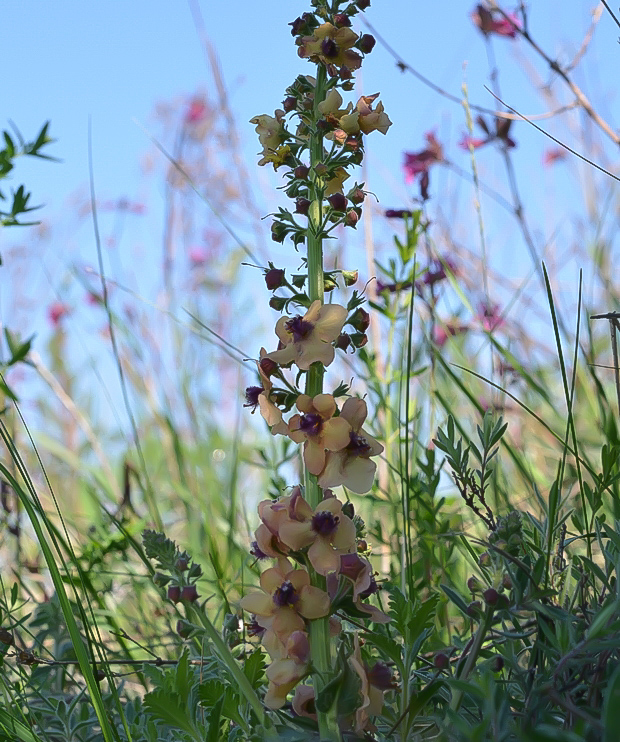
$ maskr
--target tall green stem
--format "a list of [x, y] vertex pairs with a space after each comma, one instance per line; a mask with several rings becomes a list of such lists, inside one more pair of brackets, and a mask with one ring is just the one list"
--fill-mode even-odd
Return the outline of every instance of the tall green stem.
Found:
[[[307, 250], [308, 284], [308, 294], [311, 301], [324, 301], [324, 283], [322, 237], [324, 179], [316, 174], [315, 166], [323, 161], [323, 136], [313, 125], [310, 142], [311, 202], [308, 215]], [[315, 692], [317, 696], [329, 679], [332, 663], [329, 630], [329, 619], [327, 617], [310, 622], [310, 639], [312, 663], [315, 671], [314, 676]], [[341, 737], [338, 725], [336, 703], [328, 712], [318, 712], [318, 722], [321, 739], [333, 742], [339, 742]], [[311, 397], [322, 393], [324, 368], [321, 363], [313, 363], [307, 373], [305, 391]], [[313, 124], [320, 120], [319, 104], [325, 99], [326, 72], [324, 66], [318, 65], [313, 110]], [[305, 469], [305, 496], [312, 508], [316, 508], [322, 498], [322, 492], [315, 477]], [[324, 580], [311, 569], [311, 578], [313, 585], [324, 588]]]

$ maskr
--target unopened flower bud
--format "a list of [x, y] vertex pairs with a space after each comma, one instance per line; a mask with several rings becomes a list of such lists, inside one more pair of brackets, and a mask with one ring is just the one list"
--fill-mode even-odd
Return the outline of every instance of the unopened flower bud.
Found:
[[347, 502], [343, 504], [341, 509], [343, 514], [352, 519], [355, 514], [355, 509], [353, 504], [351, 501], [347, 501]]
[[267, 357], [263, 357], [259, 362], [260, 367], [263, 373], [268, 377], [272, 375], [278, 368], [278, 364], [274, 361]]
[[286, 298], [282, 297], [272, 296], [269, 302], [269, 306], [273, 309], [277, 311], [282, 311], [286, 303]]
[[185, 639], [189, 638], [194, 628], [192, 624], [182, 619], [178, 619], [176, 627], [176, 630], [180, 637]]
[[370, 314], [360, 307], [359, 306], [351, 316], [347, 323], [351, 325], [358, 331], [363, 333], [367, 330], [370, 324]]
[[336, 340], [335, 347], [341, 350], [346, 352], [348, 348], [352, 345], [350, 337], [347, 333], [341, 333]]
[[171, 579], [171, 577], [160, 572], [156, 572], [152, 578], [154, 584], [158, 587], [164, 587]]
[[356, 205], [362, 204], [365, 199], [365, 195], [366, 195], [362, 189], [358, 187], [358, 188], [351, 189], [347, 195], [348, 199]]
[[346, 214], [344, 221], [345, 226], [356, 227], [359, 220], [359, 215], [355, 209], [350, 209]]
[[272, 268], [265, 273], [265, 280], [267, 288], [272, 291], [283, 286], [284, 285], [285, 271], [281, 269]]
[[370, 5], [370, 0], [357, 0], [356, 3], [357, 7], [361, 10], [363, 10], [367, 9]]
[[513, 583], [511, 577], [507, 572], [503, 576], [502, 581], [502, 585], [505, 589], [509, 590], [513, 588]]
[[308, 214], [309, 208], [311, 203], [309, 199], [302, 197], [298, 197], [296, 200], [295, 212], [299, 214], [306, 215]]
[[333, 22], [336, 27], [349, 27], [352, 25], [349, 17], [344, 13], [336, 13], [333, 18]]
[[167, 594], [167, 599], [174, 603], [178, 603], [181, 598], [181, 589], [179, 585], [172, 585], [168, 587]]
[[347, 288], [356, 284], [358, 280], [358, 271], [356, 270], [351, 271], [343, 270], [342, 275], [344, 283]]
[[194, 584], [188, 585], [182, 587], [180, 598], [184, 601], [193, 602], [197, 600], [199, 596], [196, 588]]
[[333, 209], [336, 211], [344, 212], [346, 208], [347, 204], [347, 200], [345, 196], [341, 193], [337, 192], [328, 197], [327, 200]]
[[10, 631], [4, 628], [0, 628], [0, 643], [11, 646], [14, 644], [14, 638]]
[[327, 174], [328, 170], [327, 166], [323, 163], [317, 163], [314, 167], [315, 174], [320, 177], [322, 177]]
[[500, 597], [499, 593], [493, 588], [489, 588], [483, 592], [483, 597], [486, 604], [490, 606], [496, 606]]
[[330, 292], [337, 288], [338, 284], [333, 276], [329, 274], [324, 274], [324, 292]]
[[481, 603], [478, 599], [468, 604], [466, 611], [467, 615], [472, 618], [479, 618], [481, 611]]
[[375, 46], [376, 42], [375, 38], [370, 34], [363, 34], [359, 39], [356, 45], [359, 50], [365, 54], [369, 54]]
[[189, 566], [189, 559], [186, 555], [182, 555], [177, 559], [175, 563], [175, 567], [177, 570], [182, 572], [187, 570]]
[[286, 227], [280, 222], [274, 221], [271, 226], [271, 234], [272, 240], [279, 243], [283, 242], [286, 236]]
[[477, 577], [473, 576], [471, 576], [467, 581], [467, 586], [469, 590], [473, 593], [477, 592], [478, 591], [480, 587], [480, 583]]
[[385, 691], [395, 688], [397, 685], [394, 679], [392, 671], [388, 665], [381, 661], [377, 661], [367, 674], [369, 683], [376, 688]]
[[286, 114], [296, 109], [297, 105], [297, 100], [295, 96], [287, 96], [282, 103], [282, 107]]
[[438, 669], [443, 670], [447, 669], [450, 663], [448, 655], [442, 652], [435, 654], [433, 661], [434, 666]]
[[360, 539], [357, 544], [357, 551], [360, 552], [364, 553], [368, 551], [368, 544], [366, 540], [364, 539]]
[[307, 179], [309, 172], [309, 168], [304, 165], [299, 165], [294, 169], [293, 173], [295, 178], [298, 179], [303, 180]]
[[344, 90], [350, 91], [353, 87], [352, 82], [349, 86], [349, 81], [351, 81], [353, 77], [353, 73], [348, 66], [344, 65], [340, 68], [339, 78], [346, 83], [342, 86]]
[[494, 672], [499, 672], [503, 669], [504, 665], [504, 658], [500, 655], [496, 655], [492, 660], [490, 664], [490, 669]]
[[505, 594], [498, 594], [498, 600], [496, 606], [496, 610], [505, 610], [509, 608], [510, 604], [509, 597]]
[[491, 562], [491, 558], [488, 552], [483, 552], [480, 556], [478, 561], [479, 565], [479, 566], [484, 567], [490, 566]]
[[368, 343], [368, 339], [365, 333], [355, 332], [350, 335], [351, 340], [354, 346], [359, 349], [363, 347]]

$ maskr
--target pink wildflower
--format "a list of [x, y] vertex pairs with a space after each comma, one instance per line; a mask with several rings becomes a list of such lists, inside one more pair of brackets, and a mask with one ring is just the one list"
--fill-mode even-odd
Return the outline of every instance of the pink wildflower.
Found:
[[556, 148], [551, 148], [546, 150], [543, 155], [542, 162], [543, 166], [547, 167], [553, 164], [557, 161], [566, 159], [567, 155], [567, 151], [564, 148], [558, 147]]
[[516, 38], [517, 32], [521, 30], [521, 25], [516, 15], [510, 14], [507, 19], [502, 14], [490, 10], [479, 4], [471, 16], [473, 22], [485, 36], [491, 34], [512, 38]]
[[416, 176], [427, 171], [432, 164], [443, 161], [443, 151], [442, 146], [437, 140], [433, 131], [425, 133], [425, 137], [428, 145], [425, 149], [415, 153], [405, 152], [405, 159], [404, 167], [405, 175], [405, 182], [410, 183], [414, 180]]
[[476, 149], [484, 145], [490, 141], [488, 137], [486, 138], [476, 138], [466, 134], [463, 135], [457, 146], [462, 149], [468, 150], [472, 147]]
[[208, 256], [208, 252], [204, 247], [200, 246], [194, 246], [190, 248], [188, 253], [189, 259], [193, 268], [197, 268], [203, 266], [207, 262]]
[[184, 122], [187, 124], [196, 124], [201, 122], [205, 119], [207, 112], [207, 105], [205, 99], [198, 97], [193, 97], [189, 102], [184, 118]]
[[47, 312], [49, 321], [55, 328], [59, 327], [62, 319], [70, 313], [69, 307], [61, 301], [54, 301], [48, 308]]

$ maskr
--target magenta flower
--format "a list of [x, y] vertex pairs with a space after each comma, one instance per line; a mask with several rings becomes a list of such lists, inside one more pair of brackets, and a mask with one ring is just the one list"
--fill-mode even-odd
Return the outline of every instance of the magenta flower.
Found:
[[189, 102], [184, 118], [184, 122], [187, 124], [195, 124], [199, 123], [205, 119], [207, 114], [207, 106], [205, 100], [198, 97], [194, 97]]
[[428, 146], [424, 149], [416, 153], [406, 152], [405, 157], [404, 169], [405, 175], [405, 183], [411, 183], [415, 179], [417, 175], [427, 172], [430, 166], [443, 160], [443, 151], [442, 146], [437, 140], [433, 131], [425, 133], [425, 136]]
[[461, 139], [457, 145], [460, 149], [468, 150], [472, 147], [476, 149], [484, 145], [490, 141], [489, 138], [476, 138], [464, 133]]
[[56, 328], [60, 325], [62, 319], [69, 314], [70, 310], [67, 305], [60, 301], [56, 301], [49, 306], [47, 312], [48, 318], [52, 325]]
[[515, 14], [510, 14], [507, 18], [499, 13], [490, 10], [479, 4], [471, 16], [473, 22], [485, 36], [491, 34], [512, 38], [516, 37], [517, 33], [522, 29], [518, 19]]
[[499, 305], [482, 302], [479, 307], [479, 312], [477, 317], [486, 331], [491, 332], [501, 326], [504, 322]]
[[553, 164], [557, 161], [566, 159], [567, 155], [567, 151], [564, 148], [558, 147], [556, 148], [551, 148], [546, 150], [543, 155], [542, 162], [543, 166], [547, 167]]

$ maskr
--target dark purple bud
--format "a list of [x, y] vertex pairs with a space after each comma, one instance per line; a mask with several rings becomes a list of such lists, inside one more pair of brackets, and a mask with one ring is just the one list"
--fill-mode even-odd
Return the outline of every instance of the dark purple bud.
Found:
[[351, 519], [353, 519], [355, 512], [354, 506], [352, 502], [348, 501], [342, 505], [342, 513]]
[[376, 42], [375, 38], [370, 34], [363, 34], [359, 39], [356, 45], [359, 50], [365, 54], [369, 54], [375, 46]]
[[4, 628], [0, 628], [0, 643], [11, 646], [14, 644], [14, 638], [10, 631]]
[[504, 610], [508, 609], [510, 605], [510, 601], [507, 595], [503, 594], [498, 594], [498, 600], [496, 606], [496, 610]]
[[500, 597], [498, 592], [493, 588], [489, 588], [483, 592], [483, 597], [486, 604], [490, 606], [496, 606]]
[[468, 604], [466, 612], [469, 617], [473, 618], [477, 618], [480, 616], [481, 608], [481, 602], [477, 600], [472, 602]]
[[294, 96], [287, 96], [284, 100], [282, 104], [283, 110], [288, 113], [296, 109], [297, 105], [297, 98]]
[[265, 273], [265, 280], [268, 290], [274, 290], [284, 285], [285, 271], [281, 269], [272, 268]]
[[309, 436], [316, 436], [321, 432], [323, 421], [320, 415], [313, 413], [301, 415], [299, 426], [299, 430]]
[[360, 552], [365, 553], [368, 549], [368, 544], [366, 540], [364, 539], [360, 539], [357, 544], [357, 551]]
[[274, 361], [269, 358], [265, 357], [258, 362], [263, 373], [268, 377], [278, 370], [278, 364]]
[[352, 344], [350, 337], [347, 333], [341, 333], [338, 337], [335, 343], [335, 347], [341, 350], [346, 352], [347, 350]]
[[359, 220], [359, 215], [355, 209], [350, 209], [347, 213], [345, 217], [344, 222], [345, 226], [352, 227], [356, 227]]
[[189, 623], [185, 620], [179, 619], [177, 622], [176, 628], [177, 632], [181, 637], [185, 639], [189, 638], [192, 632], [194, 627]]
[[406, 209], [389, 209], [385, 211], [385, 216], [388, 218], [405, 218], [413, 216], [413, 211]]
[[246, 403], [242, 406], [252, 408], [252, 412], [255, 411], [259, 403], [259, 398], [260, 394], [264, 392], [263, 386], [251, 386], [245, 389], [245, 395]]
[[357, 7], [361, 10], [363, 10], [367, 9], [370, 5], [370, 0], [357, 0], [356, 3]]
[[323, 163], [319, 162], [314, 167], [315, 174], [320, 177], [321, 177], [325, 176], [328, 172], [328, 170], [327, 166]]
[[344, 211], [347, 207], [347, 197], [341, 193], [333, 193], [327, 200], [330, 206], [337, 211]]
[[[341, 80], [346, 81], [352, 80], [353, 74], [349, 67], [342, 65], [340, 69], [339, 76]], [[350, 87], [347, 85], [343, 85], [343, 89], [348, 90], [354, 89]]]
[[316, 124], [317, 129], [322, 133], [327, 133], [333, 129], [333, 125], [325, 119], [320, 119]]
[[269, 306], [277, 311], [282, 311], [286, 303], [286, 298], [273, 296], [269, 301]]
[[512, 579], [508, 573], [504, 573], [502, 580], [502, 585], [505, 589], [509, 590], [512, 589], [513, 585]]
[[353, 326], [357, 331], [362, 332], [366, 332], [370, 324], [370, 317], [369, 313], [364, 310], [359, 306], [355, 311], [350, 318], [347, 323]]
[[177, 559], [175, 563], [175, 567], [177, 570], [182, 572], [187, 570], [189, 567], [189, 559], [186, 555], [182, 555]]
[[307, 215], [308, 213], [311, 202], [306, 198], [302, 197], [298, 197], [296, 200], [295, 212], [303, 215]]
[[350, 337], [353, 344], [358, 349], [363, 347], [368, 343], [368, 338], [365, 333], [355, 332], [356, 333], [351, 333]]
[[438, 669], [443, 670], [447, 669], [450, 663], [448, 655], [442, 652], [435, 654], [433, 661], [434, 666]]
[[339, 50], [337, 45], [332, 38], [327, 37], [322, 41], [321, 46], [321, 50], [322, 54], [327, 60], [334, 59], [338, 56]]
[[339, 518], [329, 511], [321, 511], [314, 514], [311, 521], [313, 530], [320, 536], [329, 536], [335, 531], [339, 523]]
[[278, 607], [293, 606], [299, 599], [299, 598], [291, 582], [287, 580], [279, 587], [274, 591], [273, 598], [274, 604]]
[[392, 671], [386, 663], [379, 661], [366, 673], [370, 684], [381, 690], [386, 691], [397, 687]]
[[182, 587], [181, 594], [181, 600], [191, 602], [193, 602], [197, 600], [199, 596], [196, 589], [195, 585], [187, 585]]
[[495, 119], [496, 131], [496, 135], [499, 139], [508, 140], [508, 134], [512, 124], [512, 119], [497, 118]]
[[167, 594], [167, 599], [174, 603], [178, 603], [181, 598], [181, 590], [180, 586], [176, 585], [172, 585], [168, 587]]
[[496, 655], [492, 660], [490, 664], [490, 669], [491, 667], [492, 672], [499, 672], [503, 669], [504, 665], [504, 658], [500, 655]]
[[474, 593], [479, 590], [480, 586], [480, 584], [479, 580], [475, 576], [471, 576], [467, 581], [467, 586], [469, 590], [473, 593]]
[[291, 35], [296, 36], [309, 32], [314, 25], [314, 19], [311, 13], [306, 12], [302, 14], [302, 16], [297, 18], [292, 22], [287, 25], [291, 25]]
[[314, 327], [312, 323], [305, 321], [299, 314], [291, 319], [284, 325], [287, 332], [292, 334], [294, 343], [298, 343], [309, 335], [312, 331]]
[[309, 172], [309, 168], [304, 165], [299, 165], [294, 169], [293, 174], [296, 179], [305, 180], [307, 179]]
[[283, 242], [286, 236], [286, 227], [280, 222], [274, 221], [271, 226], [271, 234], [272, 240], [279, 243]]
[[344, 13], [336, 13], [333, 18], [333, 22], [336, 27], [349, 27], [352, 25], [349, 17]]

